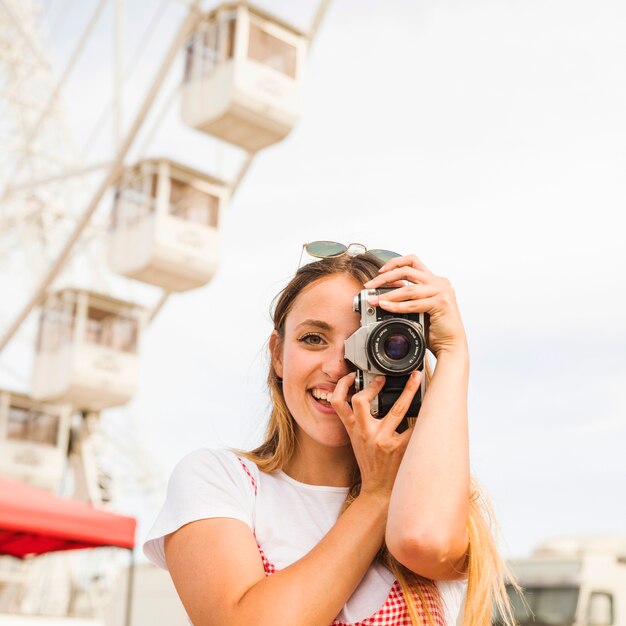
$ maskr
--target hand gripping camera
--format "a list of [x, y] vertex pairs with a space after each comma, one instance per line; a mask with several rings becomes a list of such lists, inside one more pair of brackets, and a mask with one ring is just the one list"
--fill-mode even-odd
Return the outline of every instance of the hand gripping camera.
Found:
[[[428, 316], [422, 313], [403, 314], [391, 313], [368, 302], [368, 296], [382, 296], [395, 288], [381, 288], [362, 291], [354, 297], [353, 309], [361, 314], [361, 327], [345, 341], [345, 358], [357, 367], [355, 386], [357, 392], [365, 388], [376, 376], [381, 374], [386, 376], [385, 386], [371, 404], [371, 412], [374, 417], [381, 418], [386, 415], [400, 395], [411, 373], [417, 368], [423, 372], [426, 352]], [[417, 417], [425, 390], [425, 375], [419, 389], [397, 431], [402, 433]]]

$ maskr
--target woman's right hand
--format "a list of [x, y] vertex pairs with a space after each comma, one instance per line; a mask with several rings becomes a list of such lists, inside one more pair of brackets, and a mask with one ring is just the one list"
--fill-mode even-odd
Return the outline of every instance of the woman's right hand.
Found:
[[385, 376], [378, 376], [364, 389], [355, 394], [348, 402], [349, 389], [354, 383], [356, 374], [350, 373], [339, 380], [333, 393], [331, 404], [347, 430], [361, 475], [361, 494], [366, 494], [381, 498], [388, 502], [398, 469], [411, 435], [411, 427], [400, 434], [395, 431], [406, 414], [413, 398], [420, 386], [422, 375], [417, 369], [410, 377], [403, 391], [388, 413], [381, 419], [373, 417], [370, 410], [370, 403], [383, 388], [385, 381]]

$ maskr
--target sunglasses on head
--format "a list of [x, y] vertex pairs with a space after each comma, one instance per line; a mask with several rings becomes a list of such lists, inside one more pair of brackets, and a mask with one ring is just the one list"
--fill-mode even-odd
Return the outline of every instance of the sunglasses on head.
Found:
[[310, 256], [319, 259], [340, 257], [345, 254], [353, 257], [365, 253], [384, 263], [391, 259], [402, 255], [392, 251], [381, 249], [369, 249], [364, 245], [360, 243], [351, 243], [347, 245], [331, 241], [315, 241], [303, 245], [300, 260], [299, 267], [302, 266], [302, 258], [305, 252]]

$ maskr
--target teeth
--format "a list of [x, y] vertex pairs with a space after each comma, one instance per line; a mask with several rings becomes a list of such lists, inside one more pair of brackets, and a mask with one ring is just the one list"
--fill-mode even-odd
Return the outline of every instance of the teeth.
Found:
[[332, 392], [329, 392], [315, 388], [311, 390], [312, 395], [317, 399], [326, 400], [324, 401], [331, 402], [332, 400]]

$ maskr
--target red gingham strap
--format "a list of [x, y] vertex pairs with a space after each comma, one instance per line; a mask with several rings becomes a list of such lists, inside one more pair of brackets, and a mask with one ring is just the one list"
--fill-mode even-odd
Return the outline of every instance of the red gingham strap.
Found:
[[[334, 620], [330, 626], [412, 626], [410, 616], [400, 584], [396, 580], [391, 588], [386, 600], [379, 610], [371, 616], [359, 622], [349, 623]], [[425, 599], [434, 622], [435, 626], [446, 626], [444, 618], [437, 597], [427, 585], [420, 583], [420, 589]], [[278, 571], [274, 565], [268, 560], [262, 548], [258, 546], [266, 577]], [[424, 608], [417, 593], [413, 592], [417, 613], [426, 625]], [[250, 479], [256, 497], [257, 494], [257, 483], [242, 458], [237, 457], [242, 467]]]
[[274, 565], [270, 563], [261, 547], [257, 544], [264, 568], [266, 576], [269, 576], [277, 571]]
[[[410, 615], [400, 584], [395, 581], [383, 606], [373, 615], [358, 622], [348, 624], [337, 620], [332, 621], [331, 626], [413, 626]], [[426, 585], [420, 584], [420, 588], [425, 598], [430, 613], [436, 626], [445, 626], [445, 620], [436, 597]], [[427, 624], [426, 615], [418, 594], [414, 591], [412, 593], [419, 618], [422, 624]]]
[[[392, 586], [385, 602], [376, 613], [361, 621], [350, 623], [334, 620], [330, 626], [413, 626], [405, 599], [400, 585], [396, 580]], [[446, 626], [445, 619], [443, 615], [437, 598], [429, 586], [420, 583], [420, 589], [424, 597], [435, 626]], [[427, 624], [424, 608], [418, 594], [413, 590], [413, 596], [418, 615], [423, 624]], [[270, 575], [278, 571], [274, 565], [270, 563], [262, 549], [258, 545], [266, 576]]]
[[257, 494], [257, 485], [255, 480], [244, 461], [239, 457], [237, 457], [241, 465], [248, 476], [251, 482], [254, 491], [255, 497]]

